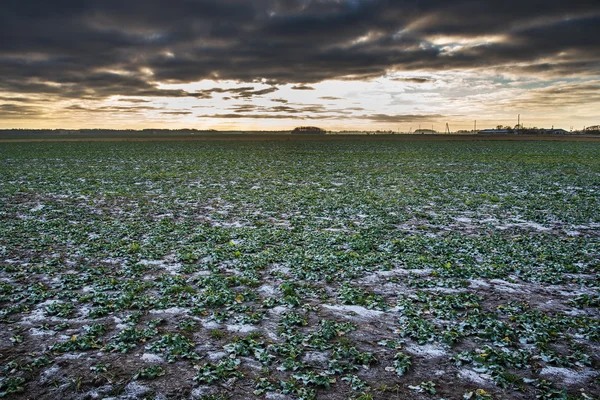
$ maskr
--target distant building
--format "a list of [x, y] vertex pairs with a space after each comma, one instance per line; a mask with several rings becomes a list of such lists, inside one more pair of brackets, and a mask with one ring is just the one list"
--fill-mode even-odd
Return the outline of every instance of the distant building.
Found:
[[478, 131], [478, 134], [511, 134], [515, 132], [513, 130], [503, 129], [486, 129]]
[[414, 131], [414, 134], [436, 134], [437, 132], [435, 130], [431, 129], [419, 129]]
[[299, 127], [295, 128], [292, 132], [292, 134], [324, 134], [327, 132], [323, 129], [318, 127], [310, 126], [302, 126], [304, 127]]
[[563, 129], [556, 129], [552, 128], [554, 129], [541, 129], [540, 128], [539, 133], [548, 134], [569, 134], [569, 132]]

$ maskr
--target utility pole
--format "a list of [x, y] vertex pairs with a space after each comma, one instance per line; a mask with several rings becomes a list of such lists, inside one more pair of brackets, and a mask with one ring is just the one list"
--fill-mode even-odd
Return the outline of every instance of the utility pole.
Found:
[[477, 122], [475, 119], [474, 124], [474, 132], [477, 132]]

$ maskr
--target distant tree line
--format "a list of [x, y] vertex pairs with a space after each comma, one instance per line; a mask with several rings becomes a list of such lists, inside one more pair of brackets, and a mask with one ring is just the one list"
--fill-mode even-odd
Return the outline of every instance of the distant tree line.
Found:
[[292, 133], [297, 134], [325, 134], [326, 130], [323, 129], [318, 127], [310, 126], [303, 126], [299, 127], [296, 127], [292, 132]]

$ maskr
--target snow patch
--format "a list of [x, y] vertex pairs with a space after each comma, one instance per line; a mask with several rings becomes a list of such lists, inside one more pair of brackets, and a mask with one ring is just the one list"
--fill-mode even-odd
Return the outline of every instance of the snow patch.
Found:
[[598, 375], [598, 372], [586, 371], [577, 371], [572, 369], [557, 367], [553, 367], [549, 366], [544, 368], [540, 372], [540, 376], [545, 377], [556, 377], [560, 379], [564, 384], [571, 385], [578, 384], [584, 382], [587, 378], [592, 378]]
[[230, 325], [226, 325], [226, 329], [231, 332], [246, 333], [254, 331], [258, 329], [257, 327], [251, 325], [245, 324], [228, 324]]
[[211, 352], [207, 354], [208, 359], [212, 361], [217, 361], [224, 358], [228, 356], [228, 353], [223, 351], [220, 351], [216, 352]]
[[160, 356], [155, 354], [149, 353], [145, 353], [141, 356], [141, 360], [144, 361], [154, 363], [160, 363], [164, 362], [164, 359]]
[[329, 360], [329, 356], [327, 352], [311, 351], [313, 352], [308, 352], [304, 355], [303, 360], [305, 362], [311, 362], [321, 364], [325, 364]]
[[482, 288], [489, 288], [490, 286], [488, 283], [481, 279], [471, 279], [469, 280], [470, 284], [470, 288], [475, 288], [473, 289]]
[[142, 385], [136, 382], [130, 382], [124, 389], [129, 398], [130, 395], [134, 398], [138, 398], [142, 396], [147, 393], [150, 389], [149, 387]]
[[323, 307], [333, 311], [336, 311], [343, 314], [343, 316], [349, 318], [353, 318], [356, 314], [360, 317], [367, 318], [376, 318], [384, 314], [384, 311], [374, 310], [368, 309], [364, 307], [356, 305], [323, 305]]
[[463, 369], [459, 371], [458, 376], [459, 378], [470, 381], [474, 383], [484, 385], [489, 384], [493, 382], [491, 376], [487, 374], [480, 374], [470, 369]]
[[271, 285], [262, 285], [264, 286], [260, 286], [257, 290], [263, 295], [272, 297], [277, 296], [281, 294], [280, 289]]
[[428, 359], [435, 358], [447, 355], [447, 351], [443, 347], [430, 344], [420, 345], [409, 345], [405, 347], [406, 351], [414, 355], [421, 356]]
[[55, 331], [45, 330], [36, 328], [32, 328], [28, 330], [31, 336], [53, 336], [57, 333]]
[[154, 314], [188, 314], [189, 312], [189, 308], [177, 307], [172, 307], [167, 309], [159, 310], [150, 310], [149, 313]]

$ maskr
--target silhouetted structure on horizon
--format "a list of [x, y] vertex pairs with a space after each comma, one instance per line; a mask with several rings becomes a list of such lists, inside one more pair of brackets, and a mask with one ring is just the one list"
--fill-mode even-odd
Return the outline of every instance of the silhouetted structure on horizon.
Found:
[[292, 134], [324, 134], [327, 132], [323, 129], [318, 127], [310, 126], [303, 126], [301, 127], [296, 127], [292, 132]]

